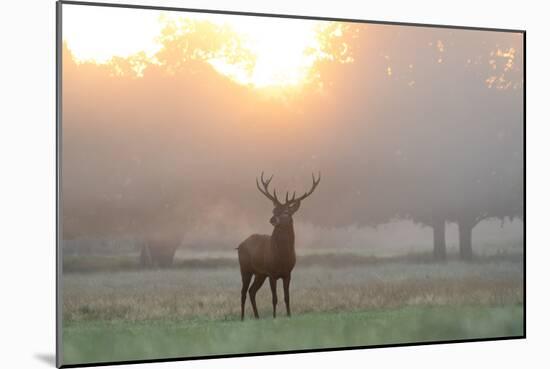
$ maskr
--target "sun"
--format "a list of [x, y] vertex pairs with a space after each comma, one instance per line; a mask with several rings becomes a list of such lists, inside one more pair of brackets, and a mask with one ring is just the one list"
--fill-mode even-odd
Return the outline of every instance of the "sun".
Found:
[[297, 86], [308, 81], [312, 74], [315, 63], [327, 56], [323, 51], [319, 36], [328, 25], [319, 22], [289, 19], [242, 17], [238, 22], [234, 22], [230, 25], [241, 38], [244, 47], [251, 52], [255, 60], [253, 68], [247, 70], [222, 60], [209, 60], [216, 70], [241, 84], [250, 85], [256, 88], [265, 88], [279, 86]]
[[153, 61], [156, 53], [162, 48], [158, 38], [168, 21], [207, 21], [218, 27], [225, 27], [237, 35], [244, 50], [253, 57], [253, 65], [247, 67], [221, 55], [205, 59], [216, 71], [237, 83], [256, 89], [292, 88], [309, 83], [315, 78], [315, 66], [318, 61], [332, 58], [324, 49], [321, 35], [328, 31], [332, 22], [282, 18], [152, 11], [150, 10], [71, 6], [65, 5], [63, 17], [63, 36], [77, 61], [92, 61], [98, 63], [107, 63], [113, 56], [128, 57], [138, 52], [142, 52]]

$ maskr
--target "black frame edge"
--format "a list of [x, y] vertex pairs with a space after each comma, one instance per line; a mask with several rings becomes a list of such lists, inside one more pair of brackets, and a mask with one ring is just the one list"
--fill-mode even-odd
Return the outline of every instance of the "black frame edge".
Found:
[[527, 138], [526, 114], [527, 108], [527, 102], [526, 98], [527, 92], [527, 54], [526, 50], [527, 46], [527, 40], [526, 31], [523, 31], [523, 166], [523, 234], [523, 308], [523, 335], [525, 339], [527, 337], [526, 332], [527, 325], [526, 316], [527, 315], [526, 304], [527, 299], [526, 292], [527, 287], [526, 280], [527, 276], [526, 271], [527, 267], [526, 266], [527, 262], [526, 255], [527, 231], [527, 198], [526, 194], [527, 190]]
[[409, 26], [435, 28], [448, 28], [465, 30], [521, 33], [526, 31], [521, 29], [510, 29], [485, 27], [449, 25], [422, 23], [414, 23], [394, 21], [383, 21], [332, 17], [312, 16], [274, 13], [247, 12], [243, 11], [218, 10], [210, 9], [184, 8], [163, 6], [145, 5], [118, 3], [105, 3], [85, 1], [62, 0], [58, 0], [61, 4], [121, 8], [168, 11], [217, 14], [229, 15], [254, 16], [280, 18], [310, 20], [331, 21], [340, 22], [363, 23], [386, 25]]
[[111, 362], [100, 362], [62, 365], [60, 368], [73, 368], [122, 365], [142, 364], [146, 364], [170, 362], [180, 362], [202, 360], [248, 357], [255, 357], [277, 355], [299, 354], [310, 353], [330, 352], [373, 349], [377, 349], [401, 347], [427, 346], [432, 345], [467, 343], [502, 341], [517, 340], [526, 339], [525, 335], [520, 336], [498, 337], [468, 339], [441, 341], [433, 341], [406, 343], [386, 344], [379, 345], [326, 348], [316, 349], [294, 350], [267, 352], [260, 352], [232, 354], [209, 355], [203, 356], [167, 358], [160, 359], [140, 360], [117, 361]]
[[55, 92], [56, 106], [56, 120], [55, 124], [56, 146], [56, 160], [55, 169], [56, 167], [55, 192], [56, 212], [55, 219], [56, 229], [55, 233], [56, 241], [56, 306], [56, 333], [55, 364], [58, 368], [62, 366], [62, 355], [63, 351], [62, 342], [62, 292], [61, 288], [62, 276], [62, 251], [61, 244], [62, 240], [61, 201], [61, 145], [62, 141], [61, 137], [62, 131], [61, 121], [62, 111], [62, 34], [62, 2], [57, 0], [56, 5], [56, 82]]

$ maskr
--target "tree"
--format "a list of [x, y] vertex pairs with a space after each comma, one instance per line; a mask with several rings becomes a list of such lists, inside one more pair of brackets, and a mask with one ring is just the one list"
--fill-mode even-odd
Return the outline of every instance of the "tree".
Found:
[[472, 39], [461, 45], [450, 35], [443, 34], [440, 40], [433, 43], [437, 50], [436, 57], [430, 61], [416, 62], [415, 84], [419, 87], [422, 81], [435, 80], [431, 89], [418, 90], [414, 96], [410, 96], [420, 107], [429, 107], [418, 116], [418, 109], [413, 107], [408, 114], [411, 118], [409, 122], [417, 132], [406, 129], [405, 137], [415, 137], [414, 141], [404, 142], [405, 151], [409, 153], [409, 164], [417, 173], [408, 172], [403, 182], [406, 188], [412, 187], [403, 203], [413, 207], [408, 210], [408, 216], [434, 228], [434, 257], [442, 258], [442, 224], [446, 222], [457, 222], [459, 231], [460, 258], [470, 261], [474, 256], [472, 238], [472, 232], [475, 226], [485, 219], [496, 218], [500, 219], [521, 217], [523, 212], [523, 144], [521, 71], [523, 66], [516, 56], [521, 50], [512, 37], [508, 42], [480, 43]]
[[[300, 216], [317, 225], [329, 227], [374, 226], [402, 217], [433, 229], [433, 256], [440, 261], [446, 257], [445, 225], [450, 222], [461, 222], [463, 250], [472, 249], [471, 231], [481, 219], [521, 216], [523, 155], [521, 117], [521, 65], [514, 56], [522, 52], [517, 39], [505, 33], [485, 33], [416, 27], [403, 32], [401, 27], [368, 24], [350, 28], [354, 37], [338, 36], [324, 50], [341, 54], [339, 60], [324, 59], [316, 67], [323, 83], [285, 99], [269, 99], [217, 72], [207, 60], [224, 57], [249, 66], [254, 60], [228, 31], [205, 24], [171, 24], [160, 38], [163, 48], [148, 65], [142, 54], [102, 66], [92, 63], [71, 63], [64, 50], [63, 172], [64, 234], [74, 238], [92, 234], [107, 237], [131, 234], [147, 237], [154, 231], [180, 238], [187, 228], [202, 224], [249, 224], [256, 222], [269, 226], [261, 202], [250, 201], [254, 177], [262, 170], [276, 174], [277, 187], [299, 189], [305, 173], [320, 170], [325, 174], [318, 199], [304, 208]], [[243, 236], [232, 230], [232, 238]]]
[[[464, 260], [472, 260], [474, 256], [472, 234], [474, 229], [481, 221], [492, 218], [499, 219], [503, 222], [507, 219], [512, 221], [514, 218], [523, 219], [524, 208], [523, 199], [523, 179], [521, 175], [523, 168], [522, 162], [513, 159], [514, 155], [509, 155], [508, 159], [490, 162], [491, 167], [486, 169], [474, 180], [467, 184], [464, 180], [461, 185], [464, 190], [468, 184], [472, 187], [468, 192], [468, 196], [458, 198], [450, 215], [449, 219], [457, 223], [459, 232], [459, 243], [460, 257]], [[499, 155], [505, 156], [506, 150], [498, 150]], [[507, 146], [512, 149], [515, 146]]]

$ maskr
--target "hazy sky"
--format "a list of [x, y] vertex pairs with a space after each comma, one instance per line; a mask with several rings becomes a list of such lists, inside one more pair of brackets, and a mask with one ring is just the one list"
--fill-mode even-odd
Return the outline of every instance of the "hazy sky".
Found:
[[[296, 217], [301, 224], [333, 230], [373, 225], [401, 217], [486, 211], [496, 214], [516, 215], [523, 199], [523, 79], [523, 35], [513, 33], [232, 16], [219, 16], [63, 5], [63, 193], [65, 237], [115, 237], [159, 233], [182, 237], [199, 229], [206, 235], [234, 234], [237, 240], [251, 231], [269, 231], [270, 204], [255, 188], [255, 178], [262, 170], [276, 175], [273, 183], [280, 192], [307, 190], [312, 170], [324, 175], [317, 192], [305, 201]], [[521, 226], [513, 232], [502, 232], [502, 238], [520, 238]]]

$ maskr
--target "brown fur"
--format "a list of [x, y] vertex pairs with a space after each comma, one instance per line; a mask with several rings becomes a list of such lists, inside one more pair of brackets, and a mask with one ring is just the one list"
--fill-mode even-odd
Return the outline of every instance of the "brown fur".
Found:
[[[277, 279], [283, 279], [284, 298], [287, 314], [291, 316], [289, 289], [292, 271], [296, 263], [295, 246], [295, 237], [292, 216], [300, 207], [300, 202], [311, 194], [315, 189], [320, 180], [320, 175], [317, 181], [313, 176], [313, 184], [312, 189], [296, 200], [295, 193], [290, 201], [287, 192], [285, 204], [280, 203], [275, 192], [272, 196], [267, 188], [271, 179], [264, 181], [262, 172], [261, 178], [264, 189], [262, 190], [257, 182], [258, 188], [265, 196], [272, 200], [274, 205], [273, 216], [270, 221], [274, 226], [271, 236], [267, 235], [253, 234], [241, 243], [238, 248], [238, 255], [242, 280], [241, 299], [241, 319], [243, 321], [247, 290], [248, 291], [255, 318], [259, 318], [256, 303], [256, 293], [268, 278], [272, 294], [273, 317], [276, 318], [276, 306], [278, 302], [277, 291]], [[254, 280], [251, 287], [250, 283], [254, 275]]]

